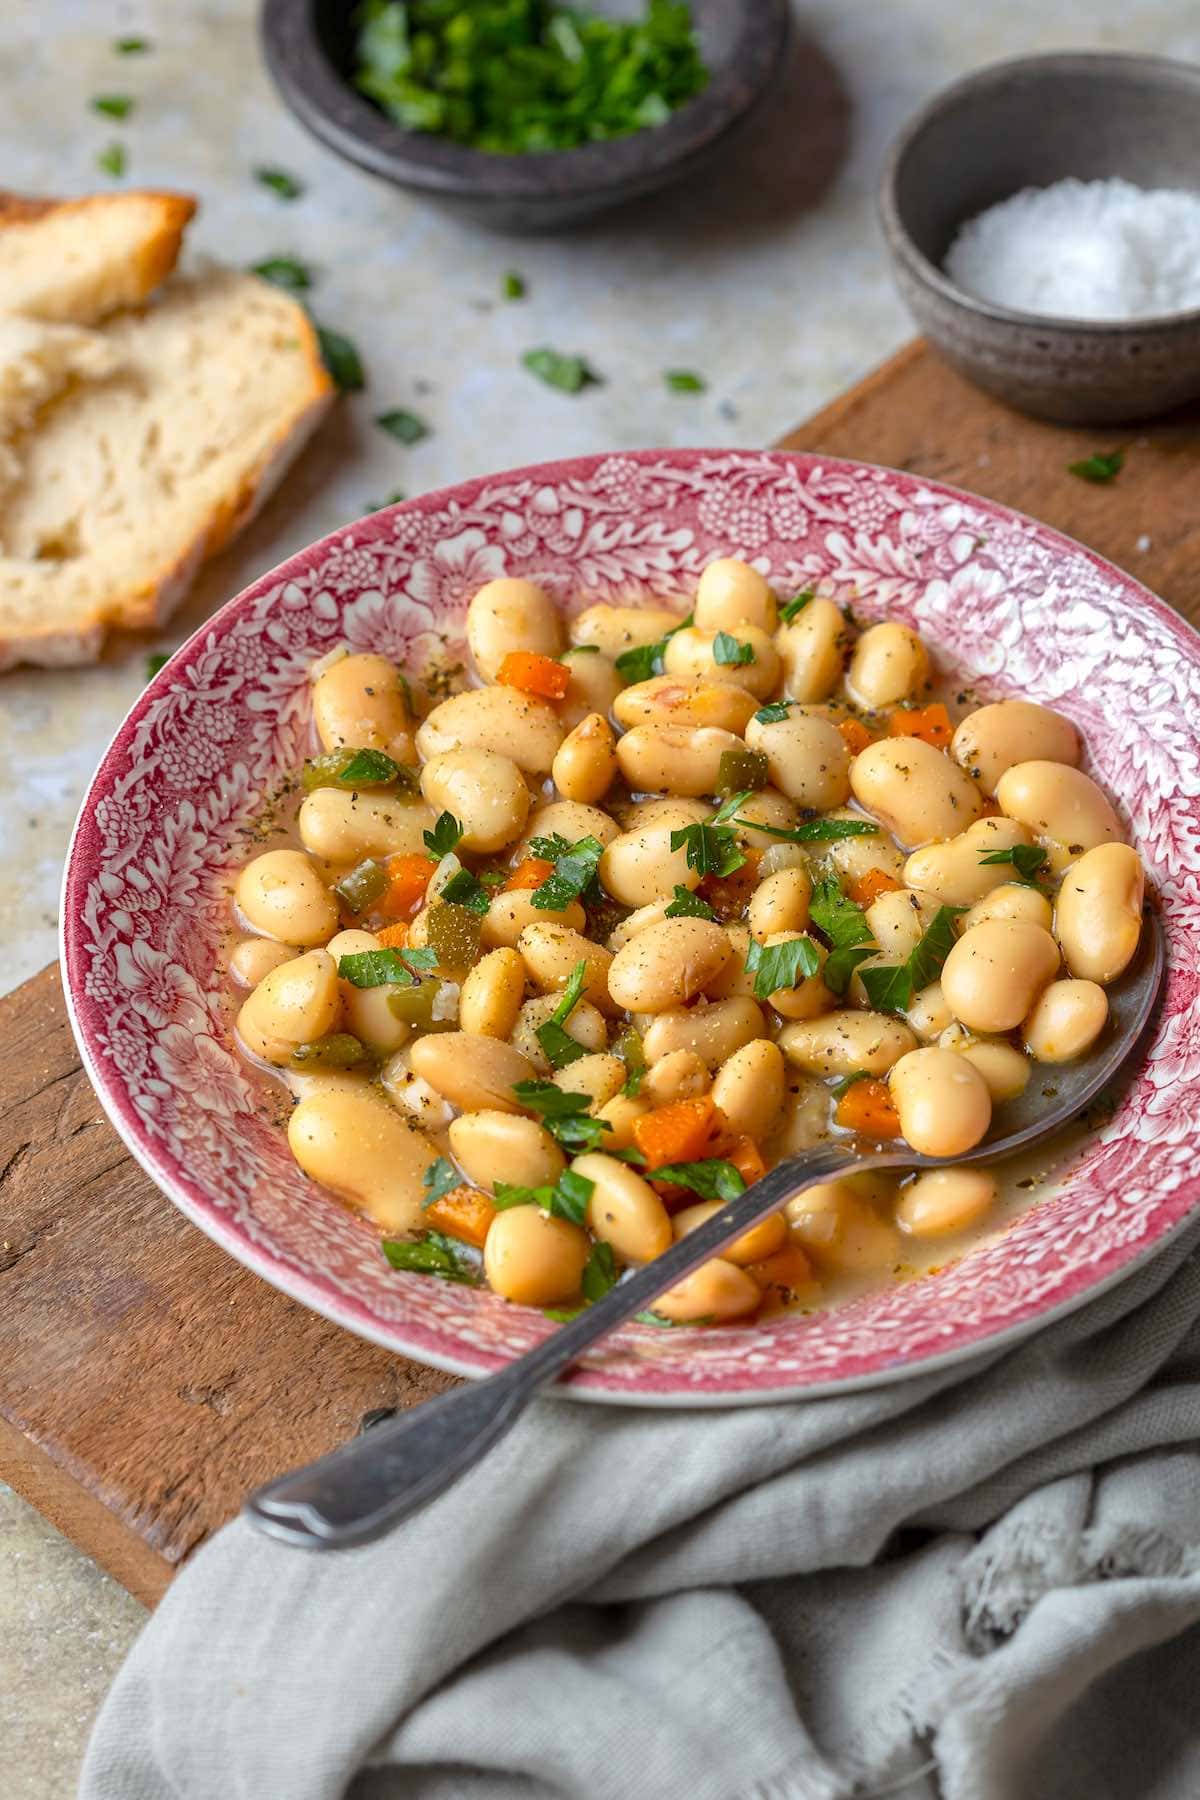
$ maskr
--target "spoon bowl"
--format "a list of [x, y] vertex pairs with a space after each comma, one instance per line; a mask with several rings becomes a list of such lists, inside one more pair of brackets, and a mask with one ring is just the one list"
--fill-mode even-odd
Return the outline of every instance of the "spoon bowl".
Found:
[[806, 1188], [864, 1169], [907, 1170], [999, 1161], [1052, 1137], [1102, 1093], [1136, 1051], [1161, 993], [1166, 965], [1165, 934], [1156, 912], [1146, 908], [1138, 953], [1110, 995], [1109, 1019], [1101, 1039], [1088, 1055], [1055, 1068], [1055, 1105], [1047, 1112], [1036, 1105], [1047, 1094], [1030, 1083], [1022, 1095], [1000, 1107], [999, 1129], [965, 1154], [939, 1159], [902, 1147], [863, 1146], [852, 1138], [823, 1142], [783, 1161], [653, 1261], [636, 1270], [546, 1340], [493, 1375], [422, 1404], [316, 1462], [260, 1488], [246, 1502], [247, 1517], [263, 1532], [284, 1542], [313, 1549], [347, 1548], [373, 1541], [441, 1493], [485, 1455], [538, 1391], [566, 1370], [584, 1348], [652, 1304], [654, 1299]]

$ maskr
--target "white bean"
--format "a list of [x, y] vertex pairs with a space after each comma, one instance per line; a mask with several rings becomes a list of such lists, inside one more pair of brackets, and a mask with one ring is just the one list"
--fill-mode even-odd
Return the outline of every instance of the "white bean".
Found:
[[307, 1174], [336, 1193], [388, 1232], [410, 1232], [420, 1228], [424, 1171], [438, 1155], [430, 1138], [401, 1119], [384, 1099], [366, 1087], [360, 1092], [323, 1090], [299, 1101], [288, 1122], [288, 1143], [297, 1162]]
[[669, 918], [641, 932], [613, 958], [608, 971], [608, 991], [615, 1006], [634, 1012], [659, 1012], [682, 1005], [704, 991], [730, 960], [731, 946], [724, 929], [717, 923], [694, 917]]
[[486, 681], [494, 681], [505, 656], [510, 652], [528, 651], [555, 658], [563, 647], [565, 633], [562, 619], [552, 597], [535, 583], [522, 579], [498, 578], [484, 585], [469, 604], [466, 621], [467, 642], [476, 668]]
[[889, 1085], [905, 1139], [919, 1153], [937, 1157], [961, 1155], [978, 1144], [986, 1134], [991, 1120], [992, 1103], [987, 1084], [978, 1070], [964, 1057], [938, 1047], [928, 1046], [910, 1052], [896, 1063], [889, 1074]]
[[694, 614], [696, 626], [704, 632], [715, 633], [724, 630], [735, 633], [735, 628], [745, 623], [751, 624], [768, 633], [774, 631], [777, 621], [777, 607], [774, 593], [764, 577], [750, 565], [736, 558], [722, 558], [709, 563], [702, 572], [695, 597]]
[[1073, 863], [1064, 876], [1056, 901], [1055, 929], [1072, 975], [1105, 984], [1114, 980], [1124, 971], [1135, 953], [1141, 933], [1145, 878], [1137, 852], [1124, 844], [1107, 844], [1091, 849]]
[[1084, 1054], [1098, 1038], [1107, 1020], [1108, 1004], [1103, 987], [1089, 979], [1065, 979], [1052, 982], [1042, 991], [1022, 1026], [1023, 1038], [1032, 1056], [1040, 1062], [1059, 1063], [1070, 1061]]
[[338, 927], [338, 908], [335, 898], [324, 885], [307, 855], [295, 849], [276, 849], [257, 856], [240, 871], [234, 892], [237, 907], [252, 927], [284, 945], [307, 946], [323, 943]]
[[843, 737], [833, 724], [818, 715], [792, 710], [784, 720], [765, 724], [754, 717], [745, 728], [747, 746], [766, 755], [772, 782], [784, 795], [802, 807], [825, 811], [843, 804], [850, 790], [850, 756]]
[[955, 836], [975, 821], [983, 806], [983, 796], [968, 775], [939, 750], [915, 737], [880, 739], [855, 756], [850, 771], [850, 786], [861, 807], [882, 821], [901, 843], [912, 847]]
[[489, 1193], [495, 1192], [497, 1182], [526, 1187], [553, 1185], [567, 1164], [565, 1157], [550, 1133], [536, 1120], [494, 1108], [462, 1113], [448, 1124], [448, 1138], [453, 1156], [469, 1180]]
[[1037, 760], [1077, 765], [1081, 751], [1078, 734], [1071, 722], [1057, 712], [1028, 701], [1008, 700], [987, 705], [966, 716], [955, 729], [950, 752], [979, 782], [985, 793], [994, 795], [999, 780], [1010, 767], [1023, 762]]
[[464, 826], [461, 847], [468, 852], [485, 853], [501, 849], [517, 840], [524, 828], [530, 805], [530, 794], [517, 763], [506, 755], [474, 748], [454, 750], [431, 757], [421, 770], [422, 793], [435, 811], [448, 810]]
[[1060, 961], [1059, 950], [1052, 937], [1042, 927], [1018, 919], [989, 920], [964, 934], [952, 948], [941, 970], [941, 986], [953, 1016], [973, 1030], [997, 1034], [1016, 1028], [1029, 1011], [1038, 993], [1056, 974]]
[[903, 1188], [895, 1209], [896, 1221], [908, 1236], [919, 1239], [933, 1238], [960, 1233], [981, 1220], [995, 1202], [997, 1191], [995, 1179], [984, 1170], [951, 1168], [925, 1171]]
[[475, 750], [503, 753], [526, 774], [547, 775], [565, 732], [551, 706], [508, 685], [468, 690], [450, 697], [432, 710], [418, 730], [416, 742], [422, 758], [430, 759], [455, 750]]

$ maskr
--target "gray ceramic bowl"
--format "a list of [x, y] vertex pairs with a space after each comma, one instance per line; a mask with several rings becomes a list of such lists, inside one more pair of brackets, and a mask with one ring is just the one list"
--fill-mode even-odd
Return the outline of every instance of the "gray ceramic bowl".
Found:
[[907, 127], [893, 150], [881, 187], [881, 214], [897, 284], [923, 332], [960, 373], [1019, 408], [1040, 417], [1084, 423], [1147, 417], [1200, 395], [1200, 310], [1122, 323], [1053, 319], [1004, 308], [969, 296], [947, 279], [940, 266], [959, 227], [971, 217], [1027, 186], [1043, 187], [1070, 175], [1084, 180], [1123, 177], [1138, 185], [1200, 191], [1200, 67], [1147, 56], [1067, 53], [1008, 61], [987, 67], [943, 91]]
[[[717, 155], [769, 90], [782, 66], [791, 26], [787, 0], [691, 0], [698, 38], [712, 77], [705, 89], [661, 126], [609, 141], [560, 152], [501, 155], [481, 152], [435, 136], [406, 131], [355, 90], [348, 78], [353, 62], [353, 6], [346, 0], [264, 0], [260, 23], [264, 58], [283, 99], [304, 125], [331, 148], [369, 172], [430, 198], [493, 229], [516, 232], [557, 230], [696, 173]], [[632, 17], [628, 0], [593, 0], [594, 10]]]

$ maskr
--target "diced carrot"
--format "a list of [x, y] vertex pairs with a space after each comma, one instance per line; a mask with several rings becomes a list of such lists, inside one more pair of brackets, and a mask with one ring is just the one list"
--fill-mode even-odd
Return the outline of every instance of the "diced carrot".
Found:
[[648, 1169], [652, 1170], [669, 1164], [701, 1160], [712, 1154], [712, 1142], [725, 1127], [725, 1118], [708, 1094], [696, 1098], [673, 1102], [653, 1110], [634, 1120], [632, 1127], [633, 1142], [645, 1158]]
[[890, 715], [889, 735], [896, 737], [915, 737], [938, 749], [948, 748], [953, 735], [953, 727], [946, 706], [938, 701], [922, 707], [898, 709]]
[[546, 859], [538, 858], [526, 858], [514, 869], [505, 882], [501, 891], [510, 891], [537, 888], [554, 874], [554, 864]]
[[403, 949], [408, 943], [409, 925], [403, 922], [399, 922], [379, 928], [374, 934], [383, 948]]
[[847, 890], [851, 899], [860, 906], [865, 907], [870, 905], [883, 894], [901, 889], [903, 884], [885, 871], [878, 869], [869, 869], [861, 876], [854, 879], [849, 885]]
[[450, 1190], [427, 1208], [422, 1216], [430, 1227], [479, 1248], [483, 1248], [490, 1225], [495, 1216], [495, 1209], [487, 1195], [475, 1188], [462, 1184]]
[[873, 1079], [861, 1079], [854, 1082], [839, 1099], [835, 1112], [836, 1124], [872, 1139], [894, 1138], [901, 1135], [900, 1123], [888, 1086], [884, 1081]]
[[412, 918], [422, 906], [427, 886], [437, 866], [437, 862], [422, 854], [405, 853], [389, 856], [384, 864], [390, 882], [379, 901], [380, 910], [397, 918]]
[[862, 721], [856, 718], [849, 717], [838, 722], [838, 728], [852, 756], [856, 756], [874, 741], [872, 734]]
[[723, 1152], [724, 1159], [732, 1164], [742, 1176], [747, 1188], [766, 1174], [766, 1164], [755, 1142], [749, 1136], [742, 1136], [735, 1140], [731, 1147]]
[[701, 897], [711, 906], [719, 921], [729, 923], [741, 918], [758, 883], [758, 870], [761, 859], [761, 851], [745, 850], [746, 862], [728, 876], [707, 875], [703, 877], [697, 890]]
[[562, 663], [553, 658], [529, 651], [514, 651], [506, 654], [500, 665], [497, 679], [500, 684], [512, 686], [528, 694], [552, 701], [564, 699], [570, 683], [570, 670]]
[[808, 1257], [798, 1244], [790, 1243], [768, 1257], [746, 1266], [748, 1272], [764, 1291], [777, 1290], [789, 1298], [814, 1285], [814, 1274]]

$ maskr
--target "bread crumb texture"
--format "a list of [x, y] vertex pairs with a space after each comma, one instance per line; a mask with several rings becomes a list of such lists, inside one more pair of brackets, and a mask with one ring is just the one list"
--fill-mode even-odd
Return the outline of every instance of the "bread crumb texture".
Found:
[[147, 629], [161, 622], [181, 599], [197, 567], [251, 518], [327, 410], [334, 395], [308, 315], [291, 297], [251, 275], [219, 268], [186, 276], [171, 273], [194, 202], [184, 196], [133, 193], [65, 202], [31, 201], [0, 194], [0, 669], [22, 661], [59, 665], [93, 660], [108, 626]]

